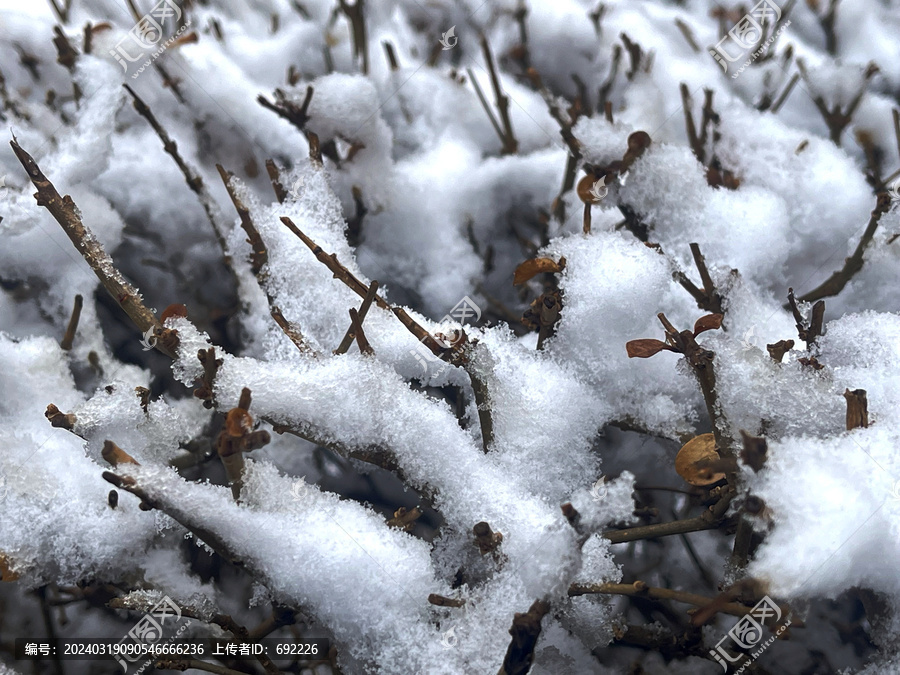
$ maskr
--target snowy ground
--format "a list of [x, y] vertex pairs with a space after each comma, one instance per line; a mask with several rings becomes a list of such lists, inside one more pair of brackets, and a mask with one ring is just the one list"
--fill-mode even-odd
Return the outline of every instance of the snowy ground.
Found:
[[[732, 673], [900, 673], [900, 364], [900, 0], [763, 0], [755, 5], [693, 0], [338, 0], [70, 0], [0, 0], [0, 123], [11, 131], [0, 169], [0, 673], [120, 673], [115, 661], [15, 661], [14, 638], [122, 638], [164, 597], [193, 621], [181, 636], [329, 638], [333, 652], [291, 668], [261, 660], [169, 663], [169, 669], [234, 673], [457, 674]], [[782, 617], [746, 634], [751, 616], [767, 597]], [[678, 449], [702, 434], [689, 448], [715, 448], [719, 459], [706, 467]]]

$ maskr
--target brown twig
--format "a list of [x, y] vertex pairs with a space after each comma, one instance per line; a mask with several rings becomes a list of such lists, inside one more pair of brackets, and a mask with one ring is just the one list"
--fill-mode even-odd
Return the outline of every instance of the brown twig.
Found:
[[[99, 241], [81, 220], [80, 212], [69, 195], [61, 196], [53, 185], [41, 171], [34, 159], [12, 138], [10, 144], [37, 191], [35, 197], [38, 205], [46, 208], [57, 221], [108, 292], [141, 332], [164, 330], [152, 311], [144, 305], [137, 289], [124, 279]], [[173, 330], [168, 332], [167, 339], [156, 339], [155, 347], [174, 359], [177, 340]]]
[[[657, 600], [670, 600], [698, 607], [703, 607], [712, 603], [715, 599], [696, 594], [664, 588], [652, 587], [641, 581], [637, 581], [632, 584], [605, 583], [599, 584], [572, 584], [567, 592], [570, 597], [592, 594], [621, 595], [631, 597], [645, 597]], [[722, 613], [740, 617], [748, 615], [753, 608], [737, 603], [726, 603], [718, 610]]]
[[364, 0], [356, 0], [355, 5], [350, 5], [344, 0], [339, 0], [340, 7], [351, 24], [353, 39], [354, 50], [353, 54], [355, 59], [361, 59], [361, 70], [364, 75], [368, 75], [369, 71], [369, 60], [366, 28], [364, 14]]
[[690, 248], [694, 261], [699, 273], [703, 286], [702, 290], [698, 289], [700, 297], [695, 296], [698, 302], [698, 307], [712, 313], [724, 314], [723, 297], [718, 293], [709, 273], [705, 259], [697, 243], [691, 243]]
[[49, 4], [63, 25], [68, 24], [68, 17], [71, 5], [71, 0], [62, 0], [62, 5], [58, 4], [56, 0], [48, 0]]
[[388, 526], [394, 528], [401, 529], [407, 532], [411, 532], [416, 522], [424, 513], [417, 507], [410, 509], [403, 507], [399, 507], [394, 513], [392, 518], [387, 521]]
[[[378, 284], [377, 280], [373, 280], [370, 285], [361, 305], [358, 311], [359, 322], [364, 321], [370, 307], [377, 293], [378, 288]], [[334, 350], [333, 354], [343, 354], [347, 352], [354, 339], [354, 332], [351, 326], [347, 331], [339, 346]]]
[[486, 36], [482, 33], [480, 40], [483, 53], [490, 77], [495, 96], [495, 101], [503, 128], [501, 139], [503, 146], [500, 154], [516, 154], [518, 147], [518, 143], [514, 135], [509, 114], [509, 98], [503, 93], [491, 51]]
[[[774, 114], [778, 112], [792, 91], [801, 77], [796, 73], [794, 73], [782, 92], [772, 104], [769, 110]], [[763, 111], [765, 108], [761, 108]]]
[[217, 169], [240, 218], [241, 224], [247, 235], [248, 242], [251, 246], [251, 270], [255, 276], [259, 277], [259, 273], [268, 260], [268, 252], [258, 230], [253, 222], [249, 209], [243, 202], [236, 192], [233, 183], [234, 174], [224, 169], [221, 164], [216, 164]]
[[351, 328], [359, 350], [363, 354], [369, 356], [374, 356], [374, 351], [370, 345], [365, 335], [361, 320], [355, 308], [348, 309], [351, 321]]
[[[161, 76], [165, 87], [169, 88], [180, 104], [186, 105], [186, 101], [182, 93], [179, 88], [179, 81], [169, 75], [168, 71], [159, 59], [155, 59], [151, 62], [153, 66]], [[133, 0], [125, 0], [135, 22], [142, 22], [142, 17], [135, 5]]]
[[391, 71], [395, 71], [399, 70], [399, 66], [394, 48], [390, 41], [384, 40], [382, 44]]
[[698, 517], [676, 521], [618, 530], [608, 530], [603, 532], [602, 536], [615, 544], [705, 530], [716, 529], [726, 521], [725, 514], [735, 493], [733, 489], [727, 489], [719, 500]]
[[499, 123], [494, 115], [488, 102], [471, 68], [467, 68], [467, 72], [481, 104], [487, 115], [492, 126], [500, 139], [501, 143], [505, 143], [505, 137]]
[[[365, 300], [369, 288], [364, 284], [343, 265], [339, 261], [335, 254], [328, 254], [297, 227], [289, 217], [281, 217], [281, 221], [311, 250], [317, 259], [321, 262], [333, 273], [334, 277], [338, 279]], [[373, 298], [379, 307], [391, 311], [417, 339], [427, 346], [435, 355], [440, 356], [444, 353], [443, 349], [424, 327], [413, 320], [403, 308], [391, 306], [377, 292]]]
[[506, 653], [503, 664], [497, 675], [527, 675], [534, 659], [534, 650], [541, 632], [541, 622], [543, 618], [550, 610], [550, 604], [541, 600], [536, 600], [526, 613], [515, 613], [512, 625], [509, 631], [512, 639]]
[[[850, 123], [866, 91], [868, 81], [879, 71], [874, 62], [870, 62], [864, 72], [864, 80], [860, 90], [845, 110], [842, 110], [840, 102], [836, 102], [830, 109], [820, 93], [811, 94], [814, 103], [823, 118], [829, 130], [830, 138], [837, 146], [841, 146], [841, 137], [844, 130]], [[800, 75], [804, 80], [808, 87], [812, 88], [803, 59], [798, 59], [797, 64]]]
[[274, 192], [279, 203], [284, 203], [287, 196], [287, 194], [280, 180], [280, 172], [272, 159], [267, 159], [265, 162], [266, 167]]
[[223, 217], [214, 199], [208, 190], [199, 172], [184, 161], [178, 151], [176, 142], [172, 140], [166, 131], [146, 104], [134, 91], [129, 85], [123, 84], [125, 88], [132, 97], [135, 110], [146, 119], [162, 142], [165, 152], [170, 155], [182, 173], [189, 187], [196, 195], [212, 227], [224, 255], [226, 264], [234, 275], [230, 258], [227, 254], [226, 235], [226, 228], [223, 222]]
[[846, 418], [846, 427], [848, 431], [857, 428], [867, 428], [869, 425], [869, 419], [867, 403], [867, 393], [864, 389], [849, 390], [847, 387], [843, 395], [846, 400], [847, 405]]
[[279, 89], [275, 89], [274, 93], [275, 99], [275, 103], [269, 102], [263, 95], [259, 95], [256, 100], [265, 108], [270, 110], [289, 122], [299, 130], [305, 134], [306, 132], [306, 125], [310, 118], [307, 112], [314, 92], [313, 88], [310, 84], [307, 88], [304, 100], [299, 106], [292, 101], [288, 99], [283, 91]]
[[891, 207], [891, 198], [885, 193], [878, 193], [876, 207], [872, 210], [868, 224], [856, 248], [851, 256], [845, 259], [843, 268], [833, 273], [829, 278], [816, 288], [800, 297], [799, 301], [810, 302], [839, 294], [856, 273], [863, 268], [865, 250], [871, 242], [877, 229], [880, 219]]
[[447, 597], [436, 594], [430, 594], [427, 599], [429, 603], [438, 606], [454, 607], [457, 608], [465, 606], [465, 601]]
[[77, 329], [81, 312], [83, 305], [83, 296], [78, 293], [75, 297], [72, 313], [64, 335], [60, 345], [61, 349], [68, 351], [71, 350]]
[[701, 50], [695, 39], [691, 28], [680, 18], [675, 18], [675, 24], [682, 34], [688, 44], [695, 53], [700, 53]]

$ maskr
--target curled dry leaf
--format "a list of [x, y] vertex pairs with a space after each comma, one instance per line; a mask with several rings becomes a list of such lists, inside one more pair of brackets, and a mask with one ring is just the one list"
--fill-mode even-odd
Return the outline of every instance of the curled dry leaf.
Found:
[[703, 468], [703, 463], [720, 459], [716, 449], [714, 433], [706, 433], [693, 438], [684, 445], [678, 453], [675, 460], [675, 468], [677, 473], [687, 482], [692, 485], [699, 486], [709, 485], [725, 478], [725, 473], [711, 473], [708, 468]]
[[522, 263], [515, 269], [513, 284], [518, 285], [524, 283], [531, 279], [539, 273], [558, 273], [565, 269], [566, 261], [565, 257], [560, 257], [559, 263], [547, 257], [539, 257]]
[[626, 343], [626, 349], [629, 358], [648, 358], [663, 350], [676, 351], [671, 346], [666, 343], [656, 339], [649, 339], [642, 339], [632, 340]]
[[716, 313], [703, 316], [696, 321], [693, 331], [694, 337], [703, 332], [720, 328], [723, 320], [723, 314]]

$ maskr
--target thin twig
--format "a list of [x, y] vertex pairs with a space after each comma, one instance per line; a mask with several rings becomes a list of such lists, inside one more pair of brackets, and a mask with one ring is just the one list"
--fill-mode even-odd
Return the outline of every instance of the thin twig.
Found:
[[66, 330], [63, 338], [60, 344], [60, 348], [67, 351], [71, 349], [77, 329], [83, 304], [83, 296], [78, 293], [75, 297], [72, 313]]
[[[619, 595], [633, 597], [645, 597], [657, 600], [670, 600], [699, 607], [703, 607], [712, 603], [715, 599], [706, 596], [664, 588], [652, 587], [641, 581], [637, 581], [632, 584], [605, 583], [599, 584], [572, 584], [567, 592], [570, 597], [592, 594], [598, 594]], [[737, 603], [725, 603], [718, 611], [731, 615], [741, 617], [750, 613], [753, 608]]]
[[284, 203], [288, 193], [285, 191], [280, 179], [280, 172], [272, 159], [267, 159], [265, 162], [266, 167], [274, 192], [279, 203]]
[[490, 77], [495, 96], [495, 102], [498, 109], [503, 127], [503, 134], [502, 139], [503, 143], [502, 154], [516, 154], [518, 147], [518, 143], [514, 136], [509, 113], [509, 98], [503, 93], [491, 51], [486, 37], [483, 33], [480, 39], [482, 49]]
[[369, 60], [366, 27], [364, 13], [364, 0], [356, 0], [355, 5], [350, 5], [344, 0], [339, 0], [340, 7], [350, 22], [352, 31], [353, 38], [354, 58], [359, 59], [361, 56], [361, 70], [364, 75], [368, 75], [369, 71]]
[[[125, 280], [100, 242], [82, 221], [80, 212], [69, 195], [61, 196], [53, 185], [42, 172], [36, 162], [13, 138], [10, 142], [11, 147], [37, 190], [35, 197], [38, 205], [46, 208], [57, 221], [108, 292], [141, 332], [162, 329], [162, 325], [151, 310], [145, 306], [137, 289]], [[156, 339], [155, 348], [175, 359], [174, 346], [169, 340]]]
[[234, 174], [224, 169], [221, 164], [216, 164], [217, 169], [240, 218], [241, 225], [247, 234], [248, 240], [251, 246], [251, 270], [257, 278], [261, 270], [268, 260], [268, 252], [256, 227], [252, 220], [249, 209], [238, 196], [233, 184]]
[[374, 356], [374, 351], [370, 345], [366, 337], [363, 329], [362, 322], [356, 309], [351, 307], [348, 311], [351, 319], [351, 328], [360, 352], [365, 355]]
[[770, 110], [774, 114], [778, 112], [794, 88], [800, 77], [797, 73], [794, 73], [782, 92], [772, 104]]
[[171, 156], [182, 173], [189, 187], [197, 196], [212, 227], [216, 237], [223, 252], [226, 264], [229, 268], [234, 273], [230, 258], [227, 254], [226, 233], [226, 228], [223, 222], [223, 217], [214, 199], [208, 190], [198, 171], [186, 163], [178, 152], [177, 145], [170, 137], [147, 105], [134, 91], [129, 85], [123, 84], [125, 88], [132, 97], [135, 110], [147, 120], [162, 142], [164, 150]]
[[824, 282], [816, 288], [800, 297], [799, 300], [805, 302], [813, 302], [822, 298], [834, 296], [841, 292], [846, 285], [863, 266], [865, 250], [872, 241], [882, 215], [889, 211], [892, 203], [890, 197], [884, 193], [879, 193], [876, 206], [871, 213], [869, 222], [856, 248], [851, 256], [845, 259], [844, 265], [841, 270], [836, 271]]
[[[375, 279], [371, 283], [358, 312], [360, 322], [364, 321], [370, 307], [377, 293], [379, 283]], [[332, 352], [337, 355], [346, 353], [354, 340], [354, 333], [351, 325], [347, 331], [339, 346]]]
[[602, 536], [615, 544], [705, 530], [718, 528], [725, 520], [725, 514], [734, 495], [734, 490], [727, 490], [722, 498], [700, 516], [693, 518], [620, 530], [608, 530], [603, 532]]
[[[153, 59], [152, 64], [162, 78], [164, 85], [171, 90], [173, 94], [179, 102], [185, 106], [186, 100], [179, 88], [179, 81], [169, 75], [168, 71], [159, 59]], [[140, 23], [143, 18], [135, 5], [133, 0], [125, 0], [135, 22]]]
[[479, 99], [479, 100], [502, 144], [505, 140], [504, 133], [495, 117], [487, 100], [471, 68], [467, 68], [467, 72]]

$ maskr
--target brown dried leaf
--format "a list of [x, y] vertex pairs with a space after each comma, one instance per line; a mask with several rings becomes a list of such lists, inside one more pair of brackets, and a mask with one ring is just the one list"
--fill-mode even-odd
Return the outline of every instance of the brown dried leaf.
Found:
[[4, 554], [0, 553], [0, 581], [5, 582], [12, 582], [18, 580], [19, 576], [11, 567], [9, 558]]
[[716, 313], [707, 315], [700, 318], [695, 323], [693, 331], [695, 337], [704, 331], [717, 329], [721, 327], [723, 318], [723, 314]]
[[703, 467], [703, 462], [715, 461], [720, 459], [716, 450], [714, 433], [706, 433], [693, 438], [684, 445], [678, 453], [675, 460], [675, 468], [677, 473], [687, 482], [692, 485], [699, 486], [709, 485], [725, 478], [725, 473], [710, 473], [709, 469]]
[[160, 322], [164, 323], [168, 318], [177, 317], [187, 318], [187, 309], [185, 305], [178, 303], [173, 303], [166, 307], [160, 318]]
[[629, 358], [648, 358], [663, 350], [675, 351], [671, 346], [659, 340], [653, 339], [639, 339], [626, 342], [626, 349]]
[[518, 285], [524, 283], [531, 279], [538, 274], [547, 272], [552, 273], [560, 273], [565, 267], [566, 261], [564, 257], [560, 258], [559, 263], [549, 258], [541, 257], [522, 262], [515, 270], [513, 284]]

